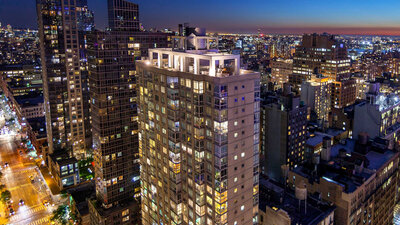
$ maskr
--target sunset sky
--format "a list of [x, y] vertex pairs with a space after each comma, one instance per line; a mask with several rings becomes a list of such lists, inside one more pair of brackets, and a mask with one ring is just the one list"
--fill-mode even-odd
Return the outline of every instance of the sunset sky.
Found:
[[[338, 0], [334, 1], [318, 0], [197, 0], [136, 0], [140, 8], [140, 19], [146, 28], [170, 28], [176, 30], [178, 23], [189, 22], [192, 26], [205, 27], [208, 31], [223, 32], [256, 33], [259, 28], [263, 33], [297, 33], [326, 32], [338, 34], [367, 34], [400, 35], [400, 0]], [[0, 22], [18, 27], [27, 27], [36, 28], [36, 21], [35, 0], [0, 0]], [[106, 24], [107, 11], [106, 6], [106, 0], [88, 0], [89, 7], [95, 12], [96, 24], [97, 28], [104, 28]]]

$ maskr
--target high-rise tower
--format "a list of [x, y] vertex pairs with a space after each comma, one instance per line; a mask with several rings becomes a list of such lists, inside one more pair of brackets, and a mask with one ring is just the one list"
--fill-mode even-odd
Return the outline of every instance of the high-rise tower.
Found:
[[304, 34], [301, 45], [297, 46], [293, 59], [293, 74], [288, 78], [291, 83], [299, 86], [304, 80], [308, 80], [312, 74], [321, 74], [329, 78], [334, 81], [349, 77], [350, 69], [350, 60], [347, 54], [347, 49], [345, 45], [339, 41], [335, 39], [333, 35], [323, 34]]
[[[89, 81], [90, 87], [93, 142], [93, 148], [95, 164], [96, 199], [90, 201], [89, 208], [92, 225], [105, 224], [137, 224], [140, 219], [140, 205], [136, 200], [140, 199], [140, 174], [138, 132], [138, 122], [136, 84], [136, 71], [135, 62], [141, 58], [142, 54], [147, 52], [149, 47], [168, 47], [169, 34], [139, 31], [133, 27], [124, 25], [134, 23], [139, 18], [124, 17], [124, 24], [117, 24], [104, 31], [95, 30], [88, 37], [88, 45]], [[123, 10], [127, 9], [128, 14], [132, 8], [138, 10], [137, 5], [127, 1], [117, 0], [109, 0], [109, 20], [112, 25], [116, 14], [124, 14]]]
[[140, 31], [139, 14], [139, 8], [137, 4], [130, 2], [126, 0], [108, 0], [108, 8], [109, 24], [109, 28], [113, 30]]
[[87, 7], [86, 0], [36, 0], [40, 41], [41, 57], [43, 74], [42, 75], [44, 88], [45, 108], [47, 132], [50, 152], [51, 153], [56, 149], [71, 149], [75, 156], [79, 157], [85, 155], [85, 149], [90, 146], [90, 137], [88, 138], [86, 132], [91, 124], [84, 122], [90, 119], [85, 117], [85, 112], [89, 112], [87, 102], [84, 102], [86, 80], [82, 78], [82, 71], [85, 66], [82, 62], [82, 42], [81, 42], [83, 27], [91, 27], [92, 20], [88, 20], [87, 15], [81, 12], [87, 12]]
[[196, 47], [197, 50], [175, 51], [171, 49], [153, 49], [149, 51], [149, 60], [137, 61], [139, 114], [139, 151], [141, 158], [142, 209], [143, 224], [257, 224], [258, 200], [259, 130], [259, 109], [260, 75], [256, 72], [240, 70], [239, 64], [240, 60], [239, 56], [220, 53], [207, 50], [201, 50]]

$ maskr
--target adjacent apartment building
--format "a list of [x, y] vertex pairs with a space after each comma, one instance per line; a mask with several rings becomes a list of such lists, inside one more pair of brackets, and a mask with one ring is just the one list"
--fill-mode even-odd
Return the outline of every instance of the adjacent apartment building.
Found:
[[300, 101], [300, 97], [291, 92], [290, 85], [286, 84], [285, 87], [284, 92], [276, 96], [267, 97], [261, 107], [261, 127], [262, 131], [261, 136], [261, 169], [262, 173], [278, 181], [282, 181], [283, 176], [282, 167], [291, 169], [301, 164], [305, 160], [304, 151], [304, 147], [307, 131], [306, 127], [308, 120], [308, 111], [307, 106]]
[[88, 12], [86, 0], [36, 0], [40, 43], [45, 114], [46, 118], [46, 126], [50, 154], [55, 149], [71, 149], [75, 157], [85, 157], [85, 148], [90, 148], [91, 143], [90, 130], [89, 105], [87, 101], [88, 92], [86, 74], [86, 65], [82, 60], [83, 55], [83, 31], [88, 31], [93, 25], [93, 19]]
[[[93, 146], [95, 169], [96, 198], [90, 201], [89, 207], [91, 224], [135, 224], [140, 223], [140, 172], [138, 134], [137, 87], [136, 66], [135, 62], [141, 58], [142, 52], [147, 52], [148, 47], [168, 47], [169, 34], [140, 31], [134, 24], [138, 23], [138, 5], [128, 1], [120, 0], [108, 0], [110, 29], [104, 31], [94, 30], [88, 37], [88, 52], [90, 95], [90, 99], [93, 133]], [[116, 16], [121, 19], [116, 21]]]

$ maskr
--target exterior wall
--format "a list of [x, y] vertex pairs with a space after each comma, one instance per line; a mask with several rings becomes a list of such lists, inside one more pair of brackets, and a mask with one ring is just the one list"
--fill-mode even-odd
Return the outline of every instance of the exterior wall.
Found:
[[301, 86], [301, 100], [316, 113], [318, 120], [324, 121], [328, 121], [328, 115], [331, 110], [331, 89], [327, 78], [323, 79], [312, 81], [303, 82]]
[[[130, 37], [128, 33], [117, 32], [113, 33], [107, 33], [98, 31], [93, 33], [89, 38], [89, 78], [91, 102], [92, 118], [93, 149], [94, 153], [96, 182], [96, 194], [98, 199], [103, 203], [105, 207], [109, 207], [124, 199], [130, 198], [136, 194], [140, 193], [139, 188], [138, 140], [137, 135], [138, 126], [136, 102], [136, 90], [134, 41], [130, 41]], [[128, 47], [132, 45], [132, 49]], [[118, 54], [119, 58], [115, 58]]]
[[275, 180], [280, 180], [281, 176], [281, 165], [285, 165], [288, 152], [288, 145], [287, 147], [288, 139], [288, 112], [282, 111], [276, 107], [272, 106], [267, 108], [263, 107], [265, 118], [263, 118], [263, 130], [264, 128], [263, 142], [265, 154], [264, 162], [265, 162], [264, 166], [265, 170], [262, 172]]
[[140, 30], [139, 17], [139, 6], [131, 2], [124, 0], [108, 0], [108, 11], [109, 23], [109, 27], [114, 30], [121, 30], [138, 31]]
[[[398, 103], [384, 110], [380, 111], [379, 108], [380, 106], [375, 104], [371, 104], [367, 102], [363, 102], [355, 106], [353, 136], [356, 137], [360, 132], [364, 132], [368, 133], [369, 137], [373, 138], [378, 137], [383, 137], [389, 140], [397, 139], [395, 132], [399, 129], [393, 129], [394, 126], [399, 124], [400, 120], [399, 109], [400, 111], [400, 104]], [[366, 123], [363, 121], [374, 121], [371, 123]]]
[[87, 104], [83, 105], [82, 84], [80, 65], [79, 42], [77, 24], [77, 17], [71, 17], [69, 10], [73, 10], [73, 13], [77, 14], [78, 8], [75, 1], [68, 2], [60, 0], [49, 1], [37, 0], [37, 12], [38, 18], [42, 67], [43, 89], [45, 106], [47, 131], [50, 153], [55, 148], [72, 148], [75, 155], [79, 157], [85, 153], [85, 134], [83, 110]]
[[331, 100], [332, 108], [342, 108], [350, 105], [354, 103], [356, 99], [357, 95], [357, 88], [356, 81], [352, 79], [349, 80], [337, 81], [332, 82], [332, 88], [331, 95], [332, 99]]
[[[140, 121], [139, 143], [141, 156], [142, 204], [143, 224], [227, 224], [252, 224], [257, 221], [258, 203], [258, 167], [259, 107], [258, 96], [260, 79], [258, 73], [224, 76], [215, 71], [215, 76], [208, 75], [192, 74], [201, 69], [195, 66], [192, 72], [161, 68], [172, 64], [165, 64], [159, 57], [156, 62], [150, 57], [150, 65], [142, 61], [138, 62]], [[197, 55], [169, 52], [170, 57], [197, 57]], [[192, 69], [183, 63], [179, 70]], [[160, 218], [159, 211], [165, 216]]]
[[272, 60], [270, 65], [271, 69], [271, 78], [270, 82], [276, 82], [276, 87], [281, 88], [283, 88], [283, 83], [288, 83], [289, 79], [289, 75], [292, 74], [293, 70], [293, 61], [291, 60], [286, 60], [278, 59], [276, 60]]
[[[357, 105], [356, 104], [354, 111], [354, 120], [353, 137], [357, 137], [361, 132], [365, 132], [368, 133], [369, 137], [373, 138], [378, 136], [380, 135], [381, 115], [376, 105], [371, 105], [367, 103], [362, 103]], [[365, 123], [365, 121], [371, 121], [371, 123]]]
[[[264, 169], [263, 173], [276, 180], [280, 180], [282, 177], [282, 165], [286, 165], [290, 169], [302, 163], [305, 159], [305, 150], [304, 148], [306, 136], [305, 134], [307, 121], [307, 107], [298, 105], [299, 103], [299, 99], [294, 100], [290, 97], [282, 97], [289, 99], [286, 101], [293, 101], [293, 106], [286, 105], [282, 103], [284, 106], [274, 103], [262, 106], [263, 113], [262, 117], [264, 134], [262, 136], [262, 151], [265, 154], [263, 159], [264, 165]], [[296, 107], [294, 102], [297, 102], [298, 107]]]
[[290, 83], [300, 86], [302, 82], [309, 79], [312, 74], [321, 74], [328, 77], [333, 81], [348, 77], [350, 70], [350, 60], [347, 56], [347, 51], [345, 46], [334, 39], [333, 36], [322, 34], [323, 35], [315, 34], [311, 34], [309, 35], [303, 35], [302, 44], [296, 47], [296, 51], [293, 58], [293, 75], [289, 76]]
[[90, 220], [90, 225], [115, 225], [119, 224], [124, 225], [141, 225], [140, 218], [140, 214], [136, 213], [139, 211], [139, 206], [137, 202], [133, 201], [129, 202], [128, 204], [124, 204], [123, 207], [115, 208], [110, 209], [112, 210], [105, 210], [94, 200], [88, 201]]
[[45, 116], [44, 115], [44, 108], [42, 103], [40, 103], [37, 105], [26, 107], [22, 107], [22, 116], [26, 118], [27, 119], [41, 117]]
[[341, 109], [332, 108], [331, 114], [329, 120], [330, 123], [329, 126], [337, 129], [344, 130], [347, 132], [347, 137], [344, 138], [358, 137], [353, 135], [353, 121], [348, 115], [347, 116], [343, 110], [343, 108]]

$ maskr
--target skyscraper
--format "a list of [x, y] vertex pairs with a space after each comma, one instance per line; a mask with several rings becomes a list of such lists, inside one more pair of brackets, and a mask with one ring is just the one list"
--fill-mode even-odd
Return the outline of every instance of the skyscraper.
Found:
[[[138, 123], [135, 63], [149, 47], [168, 47], [169, 34], [144, 32], [124, 25], [139, 22], [138, 18], [124, 17], [124, 24], [116, 23], [106, 31], [95, 30], [88, 37], [89, 82], [90, 86], [93, 144], [95, 165], [96, 199], [90, 201], [89, 208], [92, 225], [105, 224], [137, 224], [141, 219], [139, 215], [140, 211], [140, 205], [136, 200], [140, 198], [140, 184], [138, 130]], [[137, 14], [138, 6], [128, 1], [114, 0], [109, 0], [109, 20], [112, 25], [116, 15], [128, 13], [135, 7]], [[127, 12], [122, 11], [127, 8]]]
[[[92, 204], [91, 213], [91, 224], [109, 224], [118, 221], [124, 222], [134, 220], [134, 215], [140, 205], [134, 201], [134, 193], [140, 193], [137, 133], [138, 125], [136, 106], [135, 75], [135, 66], [134, 61], [135, 43], [126, 35], [120, 35], [99, 31], [95, 31], [89, 38], [89, 78], [91, 102], [93, 145], [95, 165], [96, 187], [97, 202]], [[114, 218], [117, 214], [117, 219]]]
[[85, 154], [85, 148], [89, 147], [91, 138], [87, 138], [86, 132], [90, 123], [85, 123], [85, 112], [88, 112], [88, 103], [84, 101], [86, 80], [82, 78], [81, 70], [84, 66], [81, 61], [81, 28], [89, 26], [87, 17], [81, 13], [87, 10], [86, 0], [72, 0], [68, 1], [56, 0], [36, 0], [40, 41], [41, 56], [43, 75], [42, 73], [45, 103], [46, 123], [50, 154], [55, 149], [71, 149], [75, 156], [79, 157]]
[[339, 80], [349, 76], [350, 68], [350, 59], [348, 58], [346, 45], [336, 40], [333, 35], [323, 34], [313, 34], [307, 34], [303, 35], [303, 39], [301, 45], [297, 46], [293, 59], [293, 74], [289, 77], [289, 81], [293, 84], [299, 86], [304, 80], [308, 80], [312, 74], [321, 74], [328, 77], [332, 80]]
[[109, 28], [113, 30], [140, 31], [139, 14], [139, 9], [138, 5], [133, 3], [126, 0], [108, 0], [108, 4]]
[[322, 34], [313, 34], [307, 34], [303, 35], [302, 44], [296, 47], [296, 51], [293, 60], [293, 73], [289, 77], [289, 81], [297, 89], [299, 89], [302, 82], [311, 80], [311, 75], [316, 74], [320, 74], [328, 78], [332, 82], [330, 86], [331, 90], [331, 108], [341, 108], [353, 104], [356, 98], [356, 85], [355, 80], [350, 79], [350, 61], [345, 44], [335, 39], [334, 35]]
[[209, 50], [177, 51], [170, 49], [150, 49], [149, 59], [137, 63], [139, 99], [139, 120], [142, 121], [139, 128], [139, 152], [141, 156], [142, 214], [144, 224], [257, 224], [258, 201], [259, 107], [260, 75], [256, 72], [240, 70], [239, 64], [240, 60], [239, 56], [207, 51]]

